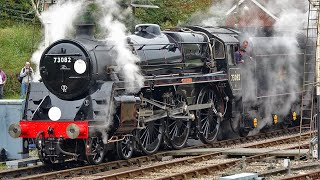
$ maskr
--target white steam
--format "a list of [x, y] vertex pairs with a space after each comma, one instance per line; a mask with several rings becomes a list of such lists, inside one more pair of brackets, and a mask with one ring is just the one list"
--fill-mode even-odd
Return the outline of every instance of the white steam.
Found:
[[[307, 18], [307, 14], [305, 10], [308, 6], [308, 1], [294, 3], [292, 0], [284, 0], [278, 1], [274, 0], [270, 0], [266, 6], [266, 8], [277, 16], [277, 20], [273, 27], [274, 34], [277, 38], [265, 45], [265, 53], [272, 52], [279, 52], [279, 47], [283, 48], [283, 53], [288, 56], [275, 56], [273, 60], [275, 68], [268, 73], [266, 81], [273, 85], [276, 84], [276, 87], [270, 87], [268, 90], [267, 95], [272, 95], [281, 94], [284, 92], [289, 92], [289, 95], [271, 98], [267, 101], [263, 101], [264, 114], [262, 124], [272, 124], [272, 113], [277, 113], [280, 122], [284, 120], [282, 119], [292, 111], [296, 111], [296, 103], [300, 101], [299, 96], [294, 92], [299, 92], [301, 84], [300, 80], [301, 76], [301, 66], [303, 66], [303, 56], [297, 53], [302, 53], [299, 46], [297, 37], [301, 32], [306, 23]], [[282, 79], [284, 75], [284, 82]]]
[[209, 26], [216, 26], [223, 25], [224, 23], [225, 15], [228, 10], [234, 5], [234, 0], [223, 0], [223, 1], [218, 3], [214, 3], [214, 5], [210, 7], [207, 13], [200, 12], [196, 12], [196, 13], [192, 15], [190, 22], [192, 24], [196, 24], [198, 25], [200, 21], [201, 26], [202, 25]]
[[102, 9], [103, 13], [103, 17], [100, 23], [101, 27], [107, 31], [107, 40], [110, 40], [114, 42], [117, 53], [116, 59], [117, 67], [116, 71], [122, 76], [125, 82], [125, 87], [127, 92], [137, 92], [143, 87], [144, 83], [144, 78], [141, 73], [139, 66], [136, 63], [140, 61], [138, 57], [133, 54], [128, 48], [126, 37], [128, 35], [126, 26], [120, 21], [124, 19], [126, 14], [131, 12], [129, 11], [123, 11], [118, 4], [116, 0], [98, 0], [97, 2]]
[[33, 63], [37, 65], [34, 81], [38, 81], [40, 78], [40, 73], [38, 69], [41, 56], [46, 47], [51, 43], [55, 41], [66, 37], [72, 32], [73, 28], [73, 23], [77, 16], [82, 10], [84, 2], [84, 0], [65, 1], [61, 0], [55, 4], [49, 7], [49, 9], [43, 12], [39, 18], [43, 24], [45, 29], [45, 41], [41, 42], [37, 50], [33, 54], [31, 60]]
[[211, 7], [208, 13], [210, 14], [210, 18], [203, 20], [201, 24], [208, 26], [217, 26], [223, 24], [223, 19], [224, 21], [225, 14], [230, 8], [233, 4], [234, 1], [232, 0], [227, 0], [220, 3], [218, 3]]
[[[130, 51], [128, 47], [126, 38], [128, 34], [126, 26], [122, 23], [128, 13], [131, 13], [129, 9], [125, 10], [121, 9], [119, 5], [117, 0], [97, 0], [96, 3], [101, 8], [102, 12], [102, 17], [98, 23], [107, 34], [106, 37], [106, 41], [107, 43], [111, 41], [114, 46], [113, 50], [117, 51], [115, 56], [114, 56], [117, 66], [115, 70], [122, 77], [125, 82], [125, 86], [126, 92], [131, 93], [137, 92], [143, 87], [144, 83], [144, 78], [141, 72], [139, 67], [136, 63], [141, 60]], [[105, 130], [110, 128], [113, 124], [114, 106], [105, 107], [107, 115], [105, 123], [103, 126], [106, 128], [98, 129], [102, 134], [104, 144], [105, 142], [106, 144], [109, 137], [105, 132]]]
[[[127, 29], [122, 22], [130, 12], [130, 10], [123, 10], [118, 4], [118, 0], [98, 0], [94, 2], [100, 11], [96, 14], [99, 14], [100, 21], [94, 23], [98, 23], [102, 28], [102, 31], [106, 33], [106, 43], [114, 45], [113, 50], [117, 51], [113, 57], [117, 66], [115, 70], [124, 81], [127, 94], [137, 92], [144, 86], [144, 79], [139, 67], [136, 63], [139, 61], [139, 58], [132, 53], [127, 44]], [[37, 51], [32, 56], [32, 62], [38, 66], [42, 53], [49, 44], [57, 40], [65, 38], [70, 36], [74, 30], [73, 23], [82, 13], [90, 2], [87, 4], [85, 0], [77, 1], [76, 0], [70, 1], [59, 0], [56, 4], [53, 5], [39, 17], [45, 28], [45, 39], [39, 46]], [[105, 111], [106, 116], [104, 117], [105, 123], [97, 128], [98, 131], [102, 133], [105, 144], [109, 138], [106, 130], [111, 127], [115, 109], [112, 104], [106, 104]], [[40, 74], [37, 70], [35, 80], [40, 80]]]
[[37, 50], [33, 53], [31, 58], [31, 62], [35, 64], [37, 68], [36, 69], [34, 73], [34, 76], [33, 81], [39, 81], [41, 77], [40, 78], [40, 73], [39, 69], [40, 59], [46, 47], [45, 44], [44, 40], [43, 42], [40, 43]]
[[67, 37], [73, 28], [73, 23], [74, 21], [82, 10], [83, 4], [83, 0], [79, 1], [69, 1], [65, 2], [63, 1], [58, 1], [58, 3], [54, 5], [50, 6], [50, 8], [46, 11], [42, 13], [41, 18], [44, 23], [46, 23], [44, 28], [49, 30], [49, 37], [48, 35], [49, 42], [53, 42], [60, 39]]
[[[241, 42], [245, 39], [249, 41], [249, 51], [253, 45], [252, 41], [257, 44], [264, 38], [257, 38], [257, 36], [265, 35], [265, 31], [261, 31], [265, 25], [265, 19], [262, 18], [261, 12], [270, 16], [270, 19], [275, 22], [272, 27], [272, 34], [275, 38], [265, 41], [263, 45], [260, 45], [259, 59], [254, 60], [265, 67], [270, 67], [263, 77], [265, 78], [264, 84], [266, 87], [260, 96], [264, 96], [261, 101], [257, 101], [258, 92], [256, 88], [261, 88], [261, 83], [255, 84], [256, 80], [256, 75], [254, 65], [255, 62], [247, 62], [244, 68], [243, 75], [250, 79], [241, 87], [245, 88], [245, 93], [241, 98], [253, 107], [258, 106], [260, 118], [258, 128], [259, 130], [265, 126], [273, 123], [272, 114], [276, 113], [279, 117], [279, 122], [292, 111], [298, 109], [296, 103], [299, 102], [298, 95], [294, 93], [300, 90], [301, 83], [299, 74], [302, 74], [299, 70], [303, 64], [303, 56], [299, 55], [300, 51], [299, 45], [297, 37], [303, 30], [306, 25], [307, 17], [308, 1], [292, 0], [271, 0], [267, 1], [249, 0], [227, 0], [220, 3], [215, 3], [210, 9], [206, 15], [201, 15], [197, 14], [192, 17], [194, 24], [198, 24], [200, 18], [201, 25], [210, 26], [223, 26], [228, 25], [232, 28], [238, 28], [243, 31], [245, 38], [240, 40]], [[277, 53], [288, 54], [285, 56], [264, 57], [264, 55], [276, 54]], [[281, 97], [277, 95], [284, 93], [290, 93]], [[261, 3], [263, 9], [254, 3]], [[268, 62], [273, 64], [264, 64], [264, 62]], [[271, 21], [267, 21], [268, 27]], [[270, 98], [272, 95], [277, 97]], [[266, 10], [269, 12], [264, 12]]]

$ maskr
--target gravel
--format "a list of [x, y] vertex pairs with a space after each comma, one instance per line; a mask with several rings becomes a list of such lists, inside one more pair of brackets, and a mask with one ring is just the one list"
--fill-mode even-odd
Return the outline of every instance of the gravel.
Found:
[[[187, 165], [178, 165], [172, 168], [165, 169], [158, 172], [149, 173], [139, 177], [133, 178], [134, 179], [153, 179], [166, 176], [173, 174], [179, 173], [211, 165], [233, 161], [238, 159], [232, 158], [227, 159], [223, 156], [219, 156], [214, 159], [204, 161], [195, 163], [191, 163]], [[211, 175], [206, 176], [202, 176], [194, 179], [218, 179], [222, 176], [234, 174], [244, 172], [244, 171], [249, 172], [261, 172], [267, 170], [271, 168], [279, 168], [283, 166], [283, 160], [273, 160], [275, 161], [262, 162], [258, 162], [247, 164], [245, 169], [241, 169], [240, 163], [233, 167], [231, 167], [224, 171], [216, 172]], [[238, 145], [233, 145], [227, 147], [229, 148], [237, 148], [252, 145], [259, 143], [273, 141], [285, 138], [291, 137], [294, 135], [288, 135], [286, 136], [282, 136], [277, 138], [257, 140], [253, 142], [240, 144]], [[144, 164], [142, 164], [141, 168], [150, 166], [157, 165], [180, 160], [188, 158], [187, 156], [182, 158], [174, 158], [171, 160], [156, 162], [151, 162]], [[279, 149], [288, 148], [297, 145], [296, 141], [289, 144], [283, 144], [270, 147], [270, 149]], [[72, 178], [72, 180], [77, 179], [91, 179], [99, 176], [84, 176], [80, 177]], [[301, 144], [309, 142], [310, 141], [302, 141]], [[293, 165], [297, 162], [292, 161]]]

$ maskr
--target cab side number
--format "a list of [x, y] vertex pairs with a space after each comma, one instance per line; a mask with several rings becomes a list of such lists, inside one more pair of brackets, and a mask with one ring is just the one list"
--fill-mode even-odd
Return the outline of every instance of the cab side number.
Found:
[[240, 81], [241, 79], [241, 75], [239, 74], [231, 74], [231, 81]]

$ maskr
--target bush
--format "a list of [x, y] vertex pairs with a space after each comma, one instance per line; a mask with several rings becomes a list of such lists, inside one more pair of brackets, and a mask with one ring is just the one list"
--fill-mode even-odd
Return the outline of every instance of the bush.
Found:
[[[35, 27], [35, 29], [33, 25], [23, 24], [25, 25], [16, 25], [0, 29], [0, 66], [8, 76], [7, 82], [4, 88], [4, 94], [6, 98], [17, 98], [20, 93], [20, 84], [16, 78], [16, 73], [19, 73], [21, 69], [25, 64], [26, 61], [30, 61], [30, 59], [34, 50], [37, 46], [40, 40], [41, 34], [40, 27]], [[33, 64], [33, 68], [35, 68]]]
[[20, 97], [20, 84], [16, 78], [16, 73], [8, 72], [10, 73], [6, 73], [7, 75], [7, 81], [5, 86], [4, 87], [4, 94], [6, 99], [10, 99], [15, 98], [15, 99]]
[[160, 25], [163, 29], [177, 26], [183, 24], [190, 18], [192, 14], [198, 11], [205, 12], [213, 3], [219, 0], [157, 0], [152, 4], [159, 6], [159, 9], [152, 9], [136, 8], [135, 16], [145, 23], [155, 23]]

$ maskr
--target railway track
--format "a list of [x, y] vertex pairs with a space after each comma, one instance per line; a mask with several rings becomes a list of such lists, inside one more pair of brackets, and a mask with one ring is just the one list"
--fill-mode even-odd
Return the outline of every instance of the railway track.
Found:
[[38, 174], [53, 171], [60, 171], [65, 169], [74, 168], [81, 166], [80, 164], [73, 161], [68, 161], [63, 164], [53, 164], [49, 166], [43, 165], [37, 165], [29, 167], [25, 167], [16, 169], [6, 170], [0, 171], [0, 179], [9, 179], [22, 177], [27, 176], [34, 174]]
[[[288, 179], [286, 180], [293, 179], [309, 179], [313, 178], [316, 179], [320, 179], [320, 170], [318, 171], [314, 171], [306, 173], [305, 173], [302, 175], [292, 175], [287, 177], [280, 178], [280, 177], [277, 179]], [[288, 169], [286, 168], [278, 168], [272, 170], [266, 171], [259, 173], [259, 176], [264, 177], [272, 177], [274, 178], [280, 175], [284, 175], [287, 176], [288, 172]], [[291, 167], [291, 171], [306, 171], [312, 169], [320, 169], [320, 164], [317, 162], [310, 162], [312, 163], [302, 164], [301, 164], [294, 166]]]
[[[49, 166], [41, 165], [29, 167], [21, 168], [14, 170], [0, 171], [0, 179], [9, 179], [13, 178], [26, 179], [35, 179], [44, 178], [48, 179], [59, 178], [74, 177], [84, 175], [94, 174], [126, 167], [136, 166], [140, 166], [145, 163], [152, 162], [157, 162], [161, 161], [163, 157], [167, 156], [168, 152], [161, 152], [156, 154], [148, 156], [143, 156], [134, 158], [127, 160], [122, 160], [104, 163], [99, 165], [84, 166], [80, 167], [73, 168], [69, 166], [64, 166], [58, 165], [58, 167], [54, 168], [56, 166]], [[260, 141], [285, 135], [294, 134], [299, 133], [299, 127], [295, 127], [285, 130], [279, 130], [271, 132], [263, 133], [252, 136], [242, 138], [238, 138], [229, 140], [220, 141], [213, 144], [207, 144], [196, 146], [187, 147], [186, 149], [191, 148], [205, 148], [226, 147], [238, 145], [249, 142]], [[207, 155], [207, 157], [214, 157], [217, 155]], [[258, 147], [254, 143], [251, 147]], [[286, 142], [283, 138], [282, 143]], [[272, 141], [268, 143], [276, 143]]]
[[281, 178], [281, 180], [313, 180], [320, 179], [320, 170], [316, 170], [318, 171], [313, 171], [298, 175], [291, 176], [287, 177]]
[[[214, 172], [221, 171], [229, 168], [239, 163], [242, 159], [230, 160], [226, 162], [218, 163], [207, 163], [212, 165], [210, 165], [199, 168], [193, 168], [192, 167], [197, 167], [196, 163], [206, 161], [210, 161], [213, 159], [223, 155], [223, 151], [220, 152], [212, 153], [183, 159], [166, 163], [151, 166], [135, 169], [130, 170], [122, 172], [116, 173], [109, 172], [105, 175], [102, 173], [95, 175], [97, 176], [90, 177], [90, 179], [101, 180], [108, 179], [125, 179], [138, 177], [142, 180], [144, 176], [148, 176], [143, 179], [160, 179], [164, 180], [169, 179], [176, 179], [197, 178], [202, 175], [206, 175], [210, 174]], [[293, 135], [295, 136], [281, 138], [269, 141], [264, 142], [260, 142], [252, 144], [245, 144], [238, 147], [253, 148], [259, 148], [275, 146], [288, 143], [297, 141], [300, 137], [300, 135]], [[171, 172], [169, 176], [159, 178], [155, 178], [162, 175], [150, 175], [151, 173], [155, 173], [160, 172], [160, 174], [164, 174], [161, 171], [172, 168], [186, 166], [184, 165], [190, 166], [191, 170], [175, 174], [171, 174]], [[257, 155], [251, 156], [246, 158], [246, 163], [250, 163], [255, 161], [261, 159], [271, 156], [269, 153], [264, 153]], [[310, 138], [309, 133], [303, 133], [301, 138], [305, 139]], [[279, 149], [285, 149], [298, 148], [298, 146], [282, 148]]]

